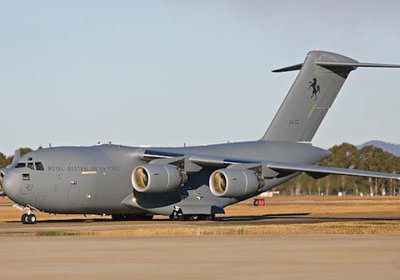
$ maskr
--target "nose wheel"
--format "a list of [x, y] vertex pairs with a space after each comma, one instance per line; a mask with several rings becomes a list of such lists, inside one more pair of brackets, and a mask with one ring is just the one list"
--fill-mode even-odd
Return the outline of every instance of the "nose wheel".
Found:
[[14, 207], [21, 211], [26, 211], [27, 213], [22, 214], [21, 219], [21, 223], [24, 224], [35, 224], [37, 221], [36, 215], [35, 215], [31, 212], [35, 211], [39, 211], [39, 210], [29, 205], [28, 205], [24, 207], [17, 204], [14, 204], [13, 207]]
[[22, 224], [35, 224], [37, 220], [35, 215], [33, 214], [24, 214], [21, 216], [21, 220]]

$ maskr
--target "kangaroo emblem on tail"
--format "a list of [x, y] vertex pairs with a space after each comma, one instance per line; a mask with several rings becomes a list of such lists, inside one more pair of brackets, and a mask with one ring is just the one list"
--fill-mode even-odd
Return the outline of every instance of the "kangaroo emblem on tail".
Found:
[[318, 96], [317, 94], [320, 92], [320, 87], [317, 83], [317, 79], [315, 78], [312, 79], [312, 80], [308, 82], [309, 86], [309, 87], [307, 88], [312, 89], [311, 99], [313, 99], [313, 97], [316, 101]]

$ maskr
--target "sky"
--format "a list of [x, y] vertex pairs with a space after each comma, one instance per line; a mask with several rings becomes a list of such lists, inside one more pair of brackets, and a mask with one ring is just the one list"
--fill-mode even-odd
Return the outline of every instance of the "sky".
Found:
[[[274, 74], [269, 70], [303, 62], [308, 51], [318, 49], [337, 52], [363, 62], [400, 63], [400, 1], [394, 1], [203, 1], [14, 1], [0, 0], [0, 98], [1, 118], [0, 151], [8, 155], [20, 147], [79, 145], [92, 145], [109, 142], [126, 145], [179, 146], [255, 140], [263, 135], [298, 73], [294, 72]], [[312, 144], [326, 148], [344, 142], [359, 144], [374, 139], [400, 144], [400, 69], [370, 69], [362, 68], [351, 73], [334, 104], [316, 134]]]

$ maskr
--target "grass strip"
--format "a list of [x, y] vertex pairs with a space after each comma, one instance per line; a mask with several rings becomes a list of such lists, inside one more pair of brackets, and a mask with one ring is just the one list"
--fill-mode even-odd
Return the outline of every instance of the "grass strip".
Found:
[[208, 236], [217, 235], [221, 236], [226, 235], [303, 235], [346, 234], [381, 235], [385, 234], [396, 235], [400, 235], [400, 222], [396, 221], [370, 221], [368, 222], [333, 222], [304, 224], [276, 225], [251, 225], [229, 226], [189, 226], [142, 228], [109, 230], [69, 231], [38, 231], [31, 234], [37, 236]]

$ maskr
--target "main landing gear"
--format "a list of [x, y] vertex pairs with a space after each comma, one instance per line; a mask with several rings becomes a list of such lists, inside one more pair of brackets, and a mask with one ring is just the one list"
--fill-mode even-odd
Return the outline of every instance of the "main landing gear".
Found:
[[33, 214], [24, 214], [21, 216], [21, 220], [22, 224], [35, 224], [37, 220], [35, 215]]
[[177, 207], [175, 207], [171, 215], [169, 216], [170, 220], [175, 221], [190, 221], [209, 220], [213, 220], [215, 219], [215, 215], [213, 214], [209, 215], [205, 214], [183, 214], [182, 209]]

